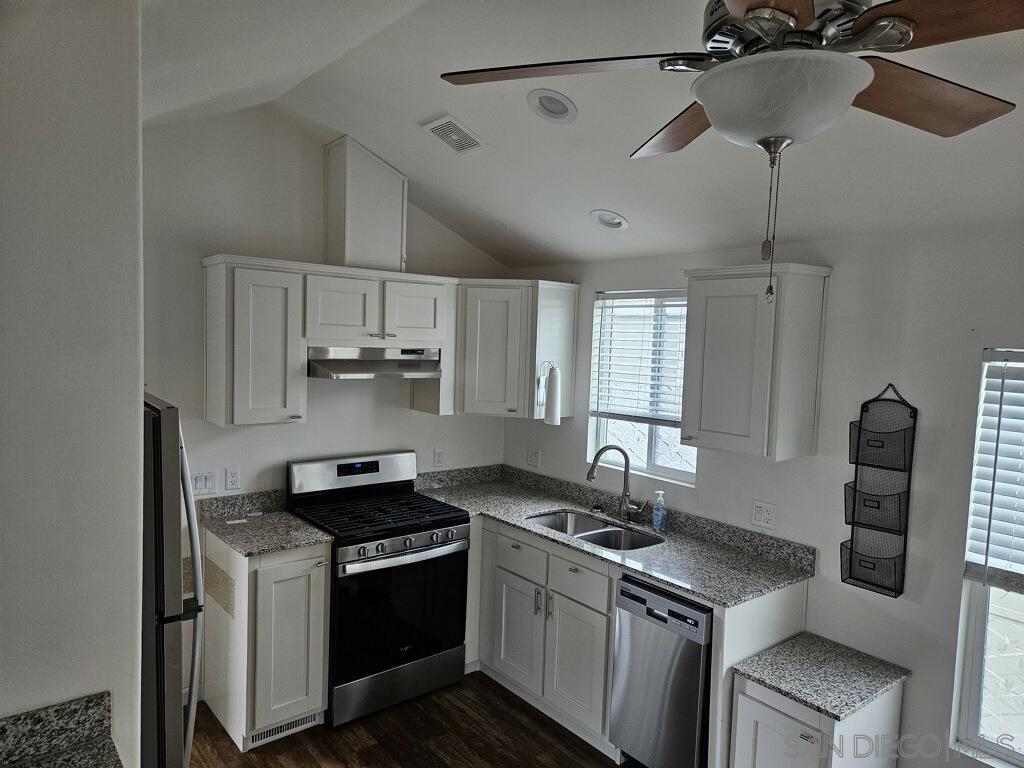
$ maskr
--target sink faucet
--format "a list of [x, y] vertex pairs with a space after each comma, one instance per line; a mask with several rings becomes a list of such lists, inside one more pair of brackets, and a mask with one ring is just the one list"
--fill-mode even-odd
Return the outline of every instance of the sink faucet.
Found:
[[611, 450], [617, 451], [622, 454], [624, 460], [623, 483], [623, 489], [619, 504], [619, 519], [628, 522], [633, 521], [634, 513], [638, 520], [640, 514], [646, 507], [648, 502], [638, 506], [631, 501], [629, 484], [630, 470], [630, 460], [627, 452], [619, 445], [609, 444], [600, 448], [596, 453], [587, 474], [587, 480], [592, 482], [595, 478], [601, 457], [607, 452]]

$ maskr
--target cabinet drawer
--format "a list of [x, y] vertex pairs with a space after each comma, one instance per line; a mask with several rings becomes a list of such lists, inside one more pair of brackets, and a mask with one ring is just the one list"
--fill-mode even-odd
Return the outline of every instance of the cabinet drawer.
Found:
[[546, 581], [547, 561], [547, 553], [540, 549], [500, 534], [497, 536], [496, 557], [496, 564], [506, 570], [519, 575], [539, 585], [544, 585]]
[[549, 588], [563, 595], [604, 614], [608, 613], [609, 580], [607, 576], [551, 554], [548, 584]]

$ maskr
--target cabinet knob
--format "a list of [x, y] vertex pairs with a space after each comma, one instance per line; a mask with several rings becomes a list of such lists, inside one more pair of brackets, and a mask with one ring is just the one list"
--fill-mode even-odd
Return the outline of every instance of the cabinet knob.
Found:
[[511, 548], [515, 550], [519, 550], [521, 547], [521, 545], [517, 543], [513, 543], [512, 545], [511, 543]]
[[580, 573], [580, 568], [578, 567], [571, 567], [568, 569], [570, 573], [576, 574]]
[[302, 416], [298, 414], [293, 414], [288, 416], [288, 418], [292, 420], [298, 420], [302, 418]]
[[386, 336], [390, 338], [393, 338], [398, 336], [398, 334], [394, 333], [387, 333]]
[[369, 333], [368, 336], [378, 338], [382, 338], [384, 334], [380, 333]]

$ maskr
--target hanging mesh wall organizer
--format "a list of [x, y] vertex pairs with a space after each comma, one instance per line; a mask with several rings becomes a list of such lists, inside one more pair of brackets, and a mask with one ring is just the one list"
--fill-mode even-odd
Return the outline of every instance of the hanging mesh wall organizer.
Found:
[[896, 598], [904, 591], [910, 485], [918, 411], [903, 398], [893, 384], [889, 384], [878, 396], [862, 404], [859, 421], [850, 423], [850, 461], [855, 467], [855, 479], [845, 485], [845, 521], [853, 528], [850, 540], [841, 544], [841, 577], [843, 582]]

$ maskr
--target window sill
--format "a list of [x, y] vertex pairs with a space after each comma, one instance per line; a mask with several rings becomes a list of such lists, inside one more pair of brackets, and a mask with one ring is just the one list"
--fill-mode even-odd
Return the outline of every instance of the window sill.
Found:
[[[961, 741], [956, 741], [951, 744], [951, 750], [967, 760], [971, 761], [978, 766], [987, 766], [991, 768], [1020, 768], [1021, 762], [1012, 762], [986, 751], [984, 747], [965, 743]], [[1024, 754], [1021, 759], [1024, 761]]]
[[[695, 489], [695, 481], [690, 481], [651, 472], [645, 469], [642, 470], [630, 468], [630, 476], [638, 476], [684, 488], [691, 489]], [[614, 470], [620, 473], [624, 471], [623, 466], [609, 463], [601, 462], [599, 468]], [[587, 465], [589, 468], [589, 461]]]

